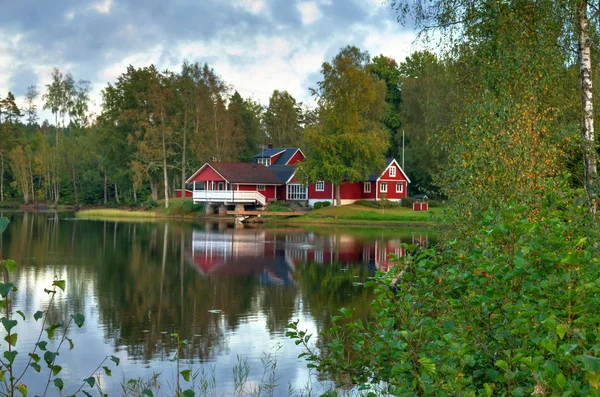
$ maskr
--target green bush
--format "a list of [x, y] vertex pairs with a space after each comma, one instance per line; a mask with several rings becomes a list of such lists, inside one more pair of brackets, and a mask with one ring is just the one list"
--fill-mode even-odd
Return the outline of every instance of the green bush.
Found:
[[323, 207], [329, 207], [331, 204], [331, 202], [327, 201], [323, 201], [322, 204]]
[[189, 215], [195, 212], [202, 211], [205, 207], [201, 204], [194, 204], [192, 200], [184, 200], [172, 203], [169, 209], [169, 215], [177, 215], [182, 216]]
[[158, 205], [158, 204], [154, 199], [153, 201], [152, 199], [147, 202], [147, 206], [148, 210], [150, 210]]
[[369, 284], [377, 294], [372, 303], [373, 321], [353, 320], [353, 309], [343, 308], [333, 319], [333, 326], [323, 334], [325, 339], [319, 350], [309, 343], [310, 335], [300, 329], [298, 322], [290, 323], [287, 335], [303, 346], [310, 365], [335, 378], [346, 377], [361, 390], [384, 388], [383, 392], [392, 395], [408, 395], [523, 396], [527, 395], [598, 396], [600, 384], [600, 320], [597, 309], [600, 305], [600, 266], [597, 222], [584, 207], [576, 205], [577, 197], [569, 192], [550, 192], [536, 216], [531, 216], [530, 207], [511, 204], [494, 213], [486, 213], [479, 223], [479, 231], [435, 248], [420, 251], [414, 246], [404, 245], [408, 255], [397, 259], [398, 264]]
[[313, 207], [315, 208], [313, 209], [319, 209], [323, 207], [323, 203], [319, 201], [317, 202], [315, 202]]
[[402, 205], [398, 202], [385, 199], [375, 201], [373, 200], [359, 200], [355, 202], [355, 204], [371, 208], [396, 208], [401, 206]]

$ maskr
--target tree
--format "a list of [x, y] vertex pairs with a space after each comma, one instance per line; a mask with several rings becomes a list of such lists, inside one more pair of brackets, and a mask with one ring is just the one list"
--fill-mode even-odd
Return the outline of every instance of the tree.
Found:
[[302, 129], [300, 124], [302, 119], [300, 104], [298, 104], [291, 94], [286, 91], [275, 90], [269, 100], [269, 104], [264, 113], [264, 123], [266, 132], [271, 143], [277, 147], [281, 147], [300, 146], [302, 139]]
[[[534, 1], [528, 0], [491, 1], [487, 0], [442, 0], [427, 2], [420, 0], [391, 0], [391, 5], [403, 23], [407, 15], [413, 17], [416, 27], [426, 34], [434, 30], [440, 30], [450, 49], [456, 54], [468, 48], [473, 49], [474, 58], [479, 60], [481, 69], [493, 73], [487, 73], [488, 80], [483, 82], [490, 88], [507, 86], [511, 79], [520, 79], [524, 76], [516, 70], [499, 71], [496, 65], [501, 65], [504, 58], [498, 51], [501, 42], [509, 54], [515, 54], [515, 50], [519, 50], [523, 60], [550, 60], [549, 54], [554, 54], [556, 59], [564, 60], [563, 66], [572, 63], [575, 58], [580, 71], [581, 135], [581, 151], [583, 155], [583, 182], [590, 207], [595, 213], [597, 205], [597, 171], [596, 146], [593, 123], [593, 104], [590, 36], [590, 19], [598, 27], [600, 11], [587, 0]], [[539, 87], [544, 87], [548, 76], [555, 78], [556, 63], [522, 63], [521, 72], [525, 71], [528, 78], [533, 79]], [[492, 60], [490, 56], [490, 50], [494, 50], [498, 56]], [[519, 29], [530, 32], [532, 36], [526, 36]], [[577, 50], [574, 54], [568, 50], [576, 46]], [[555, 87], [555, 79], [548, 87]], [[512, 41], [504, 40], [512, 36]], [[525, 47], [531, 52], [523, 52]], [[512, 66], [516, 66], [516, 62], [512, 61]], [[556, 42], [563, 44], [557, 47]]]
[[388, 150], [387, 157], [394, 157], [398, 158], [401, 153], [401, 147], [397, 144], [402, 141], [398, 137], [402, 135], [400, 129], [401, 127], [400, 108], [402, 101], [401, 82], [400, 71], [397, 63], [394, 59], [381, 55], [373, 58], [369, 67], [369, 71], [386, 84], [386, 102], [388, 106], [388, 111], [383, 121], [386, 128], [388, 129], [390, 138], [390, 146]]
[[229, 100], [228, 110], [233, 121], [235, 128], [241, 129], [244, 139], [244, 143], [242, 151], [240, 155], [240, 161], [251, 162], [255, 154], [260, 152], [260, 144], [265, 142], [266, 137], [263, 131], [261, 123], [261, 118], [263, 113], [263, 109], [261, 105], [250, 98], [244, 100], [238, 92], [236, 91]]
[[376, 79], [368, 70], [369, 54], [351, 45], [342, 49], [331, 63], [325, 62], [322, 67], [323, 79], [313, 91], [319, 107], [319, 122], [308, 128], [306, 134], [306, 147], [307, 160], [301, 163], [298, 171], [309, 181], [328, 180], [336, 185], [336, 205], [341, 206], [340, 185], [345, 181], [354, 182], [364, 180], [371, 174], [382, 170], [385, 164], [384, 152], [389, 148], [389, 138], [382, 121], [387, 109], [385, 100], [386, 92], [385, 83]]
[[39, 92], [36, 85], [32, 85], [27, 88], [27, 91], [25, 99], [26, 103], [25, 114], [26, 120], [28, 125], [35, 125], [38, 119], [37, 112], [37, 106], [35, 102], [39, 96]]
[[0, 146], [0, 201], [4, 201], [4, 195], [5, 155], [7, 155], [16, 140], [19, 130], [16, 124], [22, 116], [21, 112], [16, 104], [14, 95], [10, 92], [8, 92], [7, 97], [0, 100], [0, 142], [3, 142]]

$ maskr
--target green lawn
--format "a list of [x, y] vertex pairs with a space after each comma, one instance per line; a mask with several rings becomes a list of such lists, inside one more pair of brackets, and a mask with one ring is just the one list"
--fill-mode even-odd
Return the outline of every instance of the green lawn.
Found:
[[305, 221], [330, 223], [351, 221], [352, 222], [385, 222], [408, 223], [426, 223], [430, 221], [434, 221], [436, 217], [441, 217], [443, 214], [443, 208], [432, 208], [428, 211], [414, 211], [410, 208], [403, 207], [383, 209], [366, 207], [353, 204], [338, 208], [336, 207], [328, 207], [310, 211], [307, 215], [293, 219], [294, 221], [305, 222]]

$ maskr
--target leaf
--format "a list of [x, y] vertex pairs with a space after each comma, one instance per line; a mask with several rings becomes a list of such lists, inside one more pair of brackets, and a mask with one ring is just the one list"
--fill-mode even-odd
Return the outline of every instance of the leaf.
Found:
[[108, 376], [112, 376], [112, 372], [111, 371], [107, 366], [103, 366], [103, 368], [105, 372], [106, 375]]
[[54, 380], [54, 384], [61, 392], [64, 386], [64, 383], [62, 379], [58, 378]]
[[591, 356], [587, 355], [583, 355], [579, 357], [585, 367], [586, 371], [593, 373], [600, 373], [600, 358], [598, 358]]
[[71, 339], [67, 337], [64, 338], [69, 342], [69, 350], [72, 350], [74, 348], [74, 344], [72, 340], [73, 339]]
[[180, 373], [186, 382], [189, 382], [190, 380], [191, 371], [188, 369], [181, 371]]
[[112, 361], [118, 366], [120, 362], [120, 359], [118, 357], [114, 356], [110, 356], [110, 360]]
[[15, 261], [11, 259], [8, 259], [4, 261], [4, 266], [6, 269], [10, 277], [16, 270], [17, 269], [17, 265]]
[[26, 385], [22, 384], [18, 386], [17, 385], [17, 390], [21, 393], [23, 397], [27, 397], [28, 390]]
[[187, 397], [195, 397], [195, 393], [192, 389], [188, 389], [182, 392], [182, 396]]
[[149, 389], [144, 389], [142, 393], [142, 395], [145, 395], [149, 397], [153, 397], [153, 392]]
[[9, 282], [10, 283], [0, 283], [0, 297], [1, 295], [4, 299], [12, 290], [14, 285], [13, 284]]
[[92, 397], [92, 395], [86, 391], [84, 390], [80, 390], [88, 397]]
[[76, 315], [71, 315], [71, 317], [77, 326], [80, 328], [82, 327], [85, 321], [85, 316], [82, 314], [74, 314]]
[[39, 364], [35, 363], [31, 363], [30, 365], [35, 371], [39, 373], [41, 370], [41, 368]]
[[8, 334], [4, 339], [4, 340], [12, 346], [16, 346], [18, 335], [17, 333], [14, 333], [10, 335], [10, 339], [9, 336]]
[[46, 351], [44, 355], [44, 360], [48, 365], [49, 367], [53, 363], [58, 353], [47, 351]]
[[35, 363], [39, 362], [40, 358], [39, 355], [38, 355], [34, 353], [29, 353], [28, 355], [30, 356]]
[[20, 315], [22, 318], [24, 322], [26, 319], [24, 314], [21, 310], [17, 310], [16, 313]]
[[57, 375], [61, 372], [62, 368], [60, 365], [53, 365], [51, 369], [52, 370], [52, 374], [55, 376]]
[[0, 234], [2, 234], [6, 229], [9, 223], [9, 219], [5, 217], [0, 217]]
[[4, 376], [6, 372], [5, 370], [1, 370], [0, 373], [0, 381], [4, 381]]
[[63, 291], [65, 290], [66, 284], [65, 280], [56, 280], [54, 281], [53, 281], [52, 285], [57, 287], [61, 289]]
[[495, 366], [502, 369], [506, 371], [508, 370], [508, 364], [503, 360], [498, 360], [495, 364]]
[[47, 347], [47, 343], [49, 342], [46, 341], [41, 341], [37, 343], [37, 346], [41, 349], [39, 350], [45, 351]]
[[88, 384], [92, 389], [94, 386], [96, 381], [94, 377], [93, 376], [87, 377], [89, 378], [84, 379], [84, 382], [88, 383]]
[[556, 377], [556, 382], [558, 386], [562, 389], [566, 384], [566, 380], [565, 376], [561, 373], [559, 373]]
[[425, 357], [423, 358], [419, 358], [419, 362], [425, 371], [426, 372], [431, 373], [435, 373], [436, 369], [435, 363], [430, 359]]
[[44, 313], [43, 311], [37, 311], [33, 316], [34, 320], [37, 321], [41, 318], [43, 317]]
[[14, 361], [14, 360], [18, 353], [16, 350], [12, 350], [14, 351], [6, 351], [2, 354], [11, 365]]
[[556, 328], [556, 331], [561, 340], [562, 339], [564, 338], [564, 336], [568, 330], [568, 328], [566, 325], [562, 324], [558, 324]]
[[0, 321], [4, 327], [7, 332], [10, 332], [12, 328], [14, 328], [18, 323], [18, 321], [16, 320], [9, 320], [5, 317], [3, 317]]
[[352, 309], [350, 309], [343, 307], [339, 310], [346, 318], [348, 318], [353, 315], [354, 310]]

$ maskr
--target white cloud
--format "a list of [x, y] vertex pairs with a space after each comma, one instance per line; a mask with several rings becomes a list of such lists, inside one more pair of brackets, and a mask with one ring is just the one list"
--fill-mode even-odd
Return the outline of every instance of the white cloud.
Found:
[[235, 7], [244, 9], [246, 11], [252, 14], [257, 14], [261, 12], [265, 7], [265, 0], [234, 0], [233, 4]]
[[92, 8], [98, 12], [104, 14], [109, 14], [112, 6], [113, 1], [111, 0], [103, 0], [96, 3], [92, 4]]
[[317, 6], [314, 2], [303, 2], [296, 5], [301, 15], [302, 20], [303, 24], [307, 25], [312, 23], [321, 17], [321, 14]]

